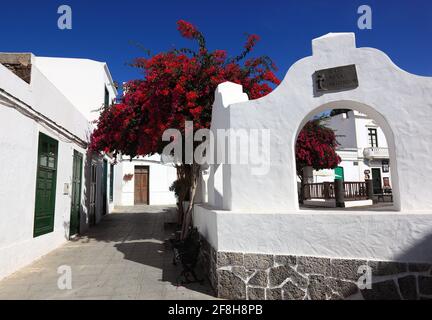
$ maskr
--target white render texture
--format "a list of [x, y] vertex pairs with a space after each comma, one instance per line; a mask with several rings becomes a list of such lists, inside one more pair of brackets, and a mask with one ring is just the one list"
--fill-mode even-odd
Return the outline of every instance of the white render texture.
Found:
[[305, 210], [289, 213], [271, 213], [237, 212], [217, 210], [201, 205], [195, 205], [194, 210], [194, 223], [202, 234], [215, 250], [227, 252], [254, 253], [357, 259], [366, 259], [388, 261], [419, 262], [432, 262], [432, 214], [411, 212], [404, 214], [396, 212], [334, 211]]
[[[38, 67], [38, 60], [32, 55], [31, 84], [26, 83], [0, 63], [0, 146], [2, 150], [0, 160], [0, 279], [37, 259], [66, 242], [69, 237], [69, 226], [71, 210], [71, 193], [64, 194], [65, 183], [71, 186], [73, 157], [74, 149], [83, 155], [80, 232], [85, 231], [89, 223], [87, 203], [88, 195], [85, 166], [88, 159], [86, 149], [43, 123], [33, 120], [30, 116], [19, 111], [11, 101], [19, 100], [18, 105], [26, 104], [82, 140], [87, 141], [92, 128], [87, 118]], [[33, 229], [35, 210], [35, 198], [39, 131], [58, 141], [58, 159], [54, 224], [54, 231], [34, 238]], [[96, 221], [100, 221], [102, 214], [102, 204], [101, 187], [96, 192]], [[102, 178], [102, 159], [93, 159], [98, 165], [97, 178], [100, 187]], [[103, 80], [98, 83], [103, 94]], [[108, 191], [110, 186], [107, 180]]]
[[103, 106], [104, 100], [104, 83], [109, 95], [110, 103], [117, 95], [117, 91], [115, 87], [106, 63], [87, 59], [62, 58], [44, 57], [35, 57], [35, 61], [39, 69], [74, 105], [85, 117], [91, 121], [98, 119], [99, 113], [97, 110]]
[[[134, 183], [135, 185], [134, 172], [136, 166], [149, 166], [149, 205], [172, 205], [176, 204], [176, 200], [174, 192], [169, 191], [169, 188], [177, 178], [176, 169], [172, 164], [162, 164], [160, 155], [153, 155], [151, 156], [134, 158], [131, 162], [128, 157], [124, 157], [117, 165], [115, 169], [116, 175], [114, 190], [115, 190], [114, 203], [117, 206], [134, 206]], [[129, 175], [131, 179], [125, 179]]]
[[[208, 183], [208, 203], [194, 206], [194, 223], [212, 246], [218, 251], [346, 258], [366, 258], [370, 259], [421, 262], [432, 262], [432, 180], [427, 178], [432, 174], [432, 78], [413, 75], [401, 70], [381, 51], [371, 48], [356, 48], [354, 33], [342, 33], [323, 36], [312, 41], [313, 55], [300, 60], [291, 67], [281, 84], [271, 94], [256, 100], [246, 101], [241, 89], [237, 84], [225, 83], [219, 86], [213, 108], [212, 129], [222, 128], [243, 129], [271, 129], [270, 168], [268, 175], [253, 175], [250, 165], [237, 164], [211, 165]], [[355, 109], [371, 117], [384, 132], [390, 151], [391, 177], [395, 205], [387, 211], [300, 210], [298, 202], [294, 147], [299, 131], [312, 116], [329, 109]], [[314, 94], [313, 75], [316, 70], [355, 64], [360, 85], [356, 89]]]
[[[270, 94], [260, 99], [236, 103], [244, 100], [240, 86], [227, 83], [220, 85], [217, 92], [213, 110], [212, 128], [251, 129], [271, 129], [270, 170], [266, 176], [253, 175], [250, 166], [241, 164], [237, 165], [223, 165], [223, 174], [218, 174], [219, 168], [213, 166], [210, 181], [217, 179], [209, 189], [209, 203], [219, 209], [256, 212], [289, 211], [298, 209], [294, 146], [299, 131], [311, 116], [331, 108], [348, 108], [357, 110], [373, 118], [385, 134], [390, 150], [390, 158], [392, 170], [392, 184], [396, 210], [425, 211], [432, 210], [432, 198], [429, 193], [432, 188], [432, 180], [424, 177], [432, 171], [432, 133], [429, 129], [432, 125], [432, 79], [410, 74], [400, 69], [381, 51], [371, 48], [356, 48], [354, 34], [350, 33], [328, 34], [312, 41], [313, 55], [300, 60], [291, 67], [281, 84]], [[360, 86], [351, 90], [314, 94], [312, 74], [317, 70], [347, 65], [355, 63]]]

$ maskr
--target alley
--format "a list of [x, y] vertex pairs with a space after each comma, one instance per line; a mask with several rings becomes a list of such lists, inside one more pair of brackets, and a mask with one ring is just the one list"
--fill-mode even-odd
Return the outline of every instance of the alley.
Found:
[[[0, 299], [188, 299], [212, 299], [212, 292], [206, 280], [203, 286], [197, 283], [184, 286], [176, 286], [177, 278], [181, 271], [181, 266], [172, 266], [172, 252], [165, 240], [171, 237], [173, 230], [171, 222], [175, 221], [175, 209], [170, 207], [150, 206], [124, 207], [112, 214], [105, 217], [101, 223], [93, 228], [83, 236], [71, 241], [14, 274], [0, 281]], [[70, 270], [72, 278], [72, 289], [59, 289], [58, 281], [61, 276], [58, 271]], [[60, 287], [65, 283], [60, 279]]]

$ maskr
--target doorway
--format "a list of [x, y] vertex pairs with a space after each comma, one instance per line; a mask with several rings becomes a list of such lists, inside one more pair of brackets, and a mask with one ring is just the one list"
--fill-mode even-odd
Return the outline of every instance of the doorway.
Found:
[[380, 194], [382, 191], [381, 174], [381, 170], [378, 168], [372, 168], [372, 174], [373, 186], [373, 190], [374, 194]]
[[134, 183], [134, 204], [137, 205], [144, 204], [148, 205], [149, 203], [149, 166], [135, 166]]
[[89, 204], [89, 222], [90, 226], [94, 226], [96, 223], [96, 192], [97, 172], [97, 167], [96, 163], [93, 162], [91, 165], [90, 189]]
[[83, 158], [82, 154], [74, 150], [73, 161], [72, 185], [71, 196], [71, 204], [70, 227], [70, 231], [69, 235], [70, 237], [79, 233], [80, 221], [81, 194], [81, 190], [82, 172]]
[[107, 213], [107, 204], [108, 200], [107, 195], [107, 189], [108, 169], [108, 164], [107, 160], [103, 160], [103, 164], [102, 191], [103, 204], [102, 205], [102, 215], [106, 215]]
[[54, 231], [55, 206], [56, 196], [57, 172], [58, 150], [58, 141], [42, 133], [39, 134], [38, 157], [38, 163], [36, 181], [35, 211], [33, 236], [37, 237]]

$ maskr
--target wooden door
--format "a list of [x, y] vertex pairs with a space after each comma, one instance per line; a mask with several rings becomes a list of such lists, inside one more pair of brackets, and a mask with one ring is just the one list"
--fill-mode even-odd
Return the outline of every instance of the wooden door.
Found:
[[70, 237], [79, 233], [80, 217], [81, 198], [81, 194], [82, 168], [83, 158], [82, 154], [74, 150], [73, 161], [73, 168], [71, 198], [71, 205], [70, 228]]
[[34, 238], [44, 234], [52, 232], [54, 229], [55, 205], [56, 191], [57, 169], [58, 146], [58, 142], [44, 134], [40, 133], [39, 137], [38, 156], [38, 162], [36, 188], [35, 216], [34, 219]]
[[147, 166], [137, 166], [135, 167], [134, 182], [134, 197], [135, 201], [134, 202], [136, 205], [141, 204], [149, 204], [149, 167]]

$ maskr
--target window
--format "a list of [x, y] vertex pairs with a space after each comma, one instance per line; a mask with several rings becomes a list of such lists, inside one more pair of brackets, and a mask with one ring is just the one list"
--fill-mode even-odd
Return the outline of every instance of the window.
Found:
[[370, 147], [378, 147], [378, 140], [377, 133], [377, 129], [375, 129], [369, 128], [368, 131], [369, 143]]
[[110, 191], [109, 198], [110, 202], [113, 202], [113, 196], [114, 180], [114, 165], [112, 164], [110, 164]]
[[109, 92], [106, 86], [105, 88], [104, 103], [105, 108], [108, 108], [109, 106]]
[[55, 229], [54, 228], [55, 205], [57, 173], [58, 143], [59, 142], [41, 133], [39, 134], [38, 157], [38, 162], [36, 184], [35, 211], [34, 222], [34, 238], [51, 232]]

